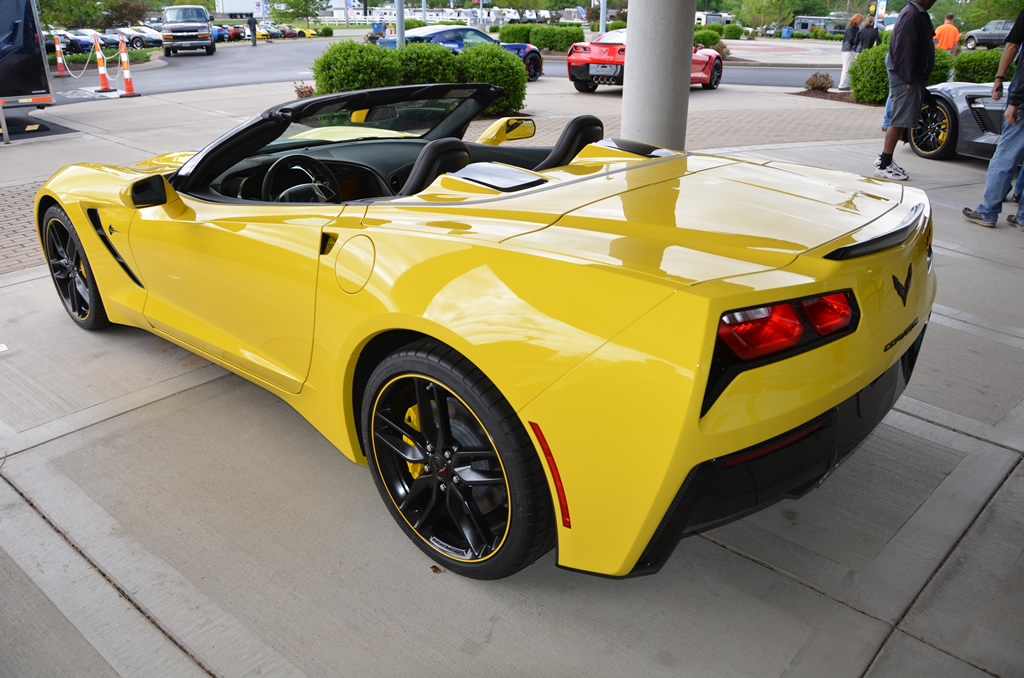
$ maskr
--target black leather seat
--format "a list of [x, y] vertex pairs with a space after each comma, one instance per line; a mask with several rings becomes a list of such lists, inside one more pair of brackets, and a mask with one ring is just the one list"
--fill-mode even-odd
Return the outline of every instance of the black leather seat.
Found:
[[539, 171], [555, 167], [567, 165], [586, 145], [599, 141], [603, 138], [604, 134], [603, 124], [600, 119], [592, 115], [582, 115], [570, 121], [566, 126], [553, 149], [541, 163], [534, 167], [534, 171]]
[[420, 192], [434, 181], [439, 175], [460, 170], [471, 162], [471, 157], [468, 145], [459, 139], [449, 137], [434, 140], [425, 145], [420, 152], [407, 180], [396, 196], [409, 196]]

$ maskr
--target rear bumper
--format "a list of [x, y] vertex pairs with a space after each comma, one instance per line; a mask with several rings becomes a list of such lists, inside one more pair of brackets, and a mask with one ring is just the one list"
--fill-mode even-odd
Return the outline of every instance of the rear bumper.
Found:
[[752, 512], [785, 497], [798, 497], [822, 482], [882, 420], [902, 393], [913, 371], [925, 332], [923, 328], [921, 334], [894, 365], [864, 389], [818, 417], [775, 438], [735, 453], [701, 463], [690, 471], [629, 576], [653, 574], [663, 566], [684, 533], [708, 527]]
[[[611, 74], [596, 75], [592, 75], [590, 71], [590, 64], [579, 64], [569, 63], [568, 69], [570, 80], [591, 81], [601, 84], [622, 85], [624, 81], [624, 69], [622, 65], [608, 64], [608, 66], [613, 66], [615, 73]], [[603, 64], [594, 64], [597, 65], [605, 65]]]

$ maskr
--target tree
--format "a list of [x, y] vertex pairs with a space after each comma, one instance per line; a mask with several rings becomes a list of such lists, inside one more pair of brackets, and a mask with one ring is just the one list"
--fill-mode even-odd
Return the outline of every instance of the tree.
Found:
[[280, 0], [272, 5], [271, 14], [275, 20], [282, 22], [293, 22], [304, 18], [308, 26], [310, 18], [315, 18], [319, 12], [330, 9], [332, 5], [331, 0]]
[[40, 0], [39, 7], [41, 21], [44, 25], [49, 24], [68, 28], [87, 27], [102, 19], [102, 6], [95, 2], [87, 0]]
[[144, 0], [108, 0], [104, 8], [104, 23], [108, 26], [129, 26], [144, 23], [150, 11], [150, 5]]
[[795, 4], [793, 0], [748, 0], [744, 5], [740, 15], [743, 25], [754, 28], [767, 25], [785, 26], [792, 23], [794, 16], [791, 8]]

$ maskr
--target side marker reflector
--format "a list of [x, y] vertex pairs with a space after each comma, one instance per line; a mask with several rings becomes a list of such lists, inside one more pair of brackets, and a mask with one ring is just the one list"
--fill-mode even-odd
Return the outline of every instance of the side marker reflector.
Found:
[[571, 528], [569, 510], [563, 485], [554, 458], [545, 437], [538, 424], [533, 422], [529, 422], [532, 429], [541, 447], [556, 487], [562, 520], [563, 527], [567, 528]]

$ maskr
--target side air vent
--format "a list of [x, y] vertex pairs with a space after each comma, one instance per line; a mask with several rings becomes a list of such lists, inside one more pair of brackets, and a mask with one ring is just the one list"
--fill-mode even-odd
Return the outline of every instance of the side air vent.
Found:
[[105, 231], [97, 209], [91, 208], [86, 211], [91, 224], [108, 251], [130, 279], [140, 288], [145, 289], [143, 285], [121, 256], [109, 238], [107, 231]]
[[504, 192], [514, 192], [541, 185], [548, 182], [546, 178], [533, 172], [509, 165], [482, 162], [470, 164], [454, 173], [453, 176], [472, 181], [492, 189]]

